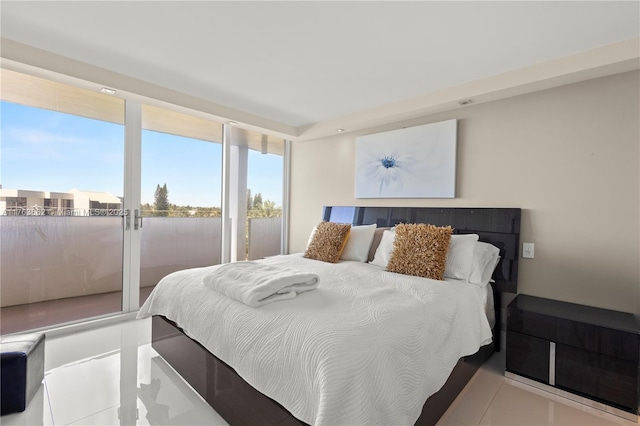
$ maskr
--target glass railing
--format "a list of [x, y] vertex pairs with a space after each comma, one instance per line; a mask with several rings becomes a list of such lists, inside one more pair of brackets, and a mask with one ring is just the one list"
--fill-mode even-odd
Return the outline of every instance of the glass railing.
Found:
[[248, 260], [260, 259], [264, 257], [281, 254], [282, 217], [276, 218], [252, 218], [248, 219], [248, 242], [247, 246], [248, 256]]
[[122, 308], [122, 269], [123, 247], [122, 217], [86, 216], [75, 217], [39, 216], [0, 216], [0, 332], [3, 334], [48, 326], [81, 319], [120, 312]]
[[[219, 264], [221, 257], [220, 247], [221, 235], [221, 218], [194, 217], [190, 218], [168, 217], [143, 217], [141, 233], [141, 264], [140, 283], [141, 289], [155, 286], [160, 279], [172, 272], [184, 269]], [[144, 302], [145, 297], [141, 297], [140, 304]]]
[[[122, 259], [123, 253], [122, 218], [110, 216], [0, 216], [0, 333], [5, 334], [63, 323], [122, 311]], [[144, 217], [141, 238], [141, 251], [140, 298], [141, 304], [161, 278], [176, 270], [220, 264], [221, 219], [214, 217], [177, 218], [173, 217]], [[280, 254], [282, 218], [259, 218], [249, 220], [248, 237], [248, 256], [250, 260]]]
[[123, 246], [122, 217], [94, 216], [68, 217], [62, 216], [0, 216], [0, 307], [4, 307], [91, 294], [121, 291], [122, 285], [122, 268]]

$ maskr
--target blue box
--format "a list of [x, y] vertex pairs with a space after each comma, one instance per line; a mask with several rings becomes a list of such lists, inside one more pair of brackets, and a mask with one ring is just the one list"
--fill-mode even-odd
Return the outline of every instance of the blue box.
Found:
[[28, 403], [37, 392], [44, 378], [44, 347], [45, 335], [41, 333], [25, 334], [0, 337], [0, 362], [1, 366], [0, 377], [0, 383], [1, 415], [24, 411]]

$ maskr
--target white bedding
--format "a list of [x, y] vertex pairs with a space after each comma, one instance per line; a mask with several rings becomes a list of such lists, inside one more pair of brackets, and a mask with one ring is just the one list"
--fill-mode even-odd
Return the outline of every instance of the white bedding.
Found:
[[391, 273], [373, 265], [350, 261], [332, 264], [306, 259], [297, 254], [263, 259], [264, 263], [320, 274], [319, 288], [291, 299], [253, 308], [222, 295], [202, 283], [202, 277], [218, 266], [178, 271], [162, 279], [140, 310], [139, 317], [162, 315], [175, 322], [189, 335], [230, 366], [253, 387], [277, 401], [299, 419], [312, 425], [402, 425], [415, 423], [427, 398], [441, 388], [460, 357], [472, 354], [491, 341], [491, 332], [484, 310], [482, 293], [474, 286], [453, 280], [437, 281]]

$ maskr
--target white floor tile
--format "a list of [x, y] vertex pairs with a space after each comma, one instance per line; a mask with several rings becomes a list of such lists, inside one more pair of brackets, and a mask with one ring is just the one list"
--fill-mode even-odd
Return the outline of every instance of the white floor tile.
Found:
[[67, 425], [116, 424], [193, 425], [197, 424], [220, 425], [227, 424], [157, 353], [151, 346], [151, 321], [147, 319], [125, 322], [114, 325], [48, 339], [45, 348], [45, 377], [43, 385], [28, 406], [25, 412], [2, 416], [0, 425]]
[[437, 426], [468, 426], [456, 420], [445, 414], [437, 423]]
[[160, 388], [155, 382], [150, 385], [154, 390], [140, 395], [133, 401], [101, 411], [71, 424], [74, 425], [118, 425], [122, 424], [131, 425], [185, 426], [198, 425], [224, 426], [228, 425], [207, 403], [197, 396], [193, 390], [186, 388], [186, 384], [182, 386], [171, 384]]
[[151, 343], [151, 318], [140, 320], [127, 321], [108, 326], [50, 338], [45, 341], [45, 370], [49, 370], [78, 360], [97, 356], [118, 350], [122, 347], [143, 345]]
[[157, 365], [164, 362], [148, 343], [141, 347], [131, 346], [123, 347], [121, 350], [78, 361], [47, 371], [46, 378], [53, 414], [56, 424], [68, 424], [109, 408], [134, 404], [140, 396], [152, 391], [150, 384], [158, 388], [182, 382], [182, 378], [172, 371]]
[[507, 425], [511, 426], [520, 425], [565, 425], [588, 426], [623, 425], [633, 426], [634, 423], [616, 416], [586, 406], [524, 384], [504, 382], [498, 391], [480, 423], [482, 425]]
[[52, 415], [56, 425], [77, 424], [174, 424], [183, 420], [185, 424], [225, 424], [218, 414], [195, 393], [166, 363], [151, 346], [151, 322], [147, 319], [128, 322], [50, 339], [47, 343], [46, 354], [48, 368], [45, 374]]
[[449, 418], [466, 425], [475, 425], [479, 424], [482, 418], [505, 379], [503, 374], [486, 367], [478, 370], [478, 371], [447, 412]]
[[494, 353], [480, 368], [461, 392], [448, 409], [437, 424], [438, 426], [455, 425], [478, 425], [499, 388], [504, 381], [504, 352], [500, 353]]

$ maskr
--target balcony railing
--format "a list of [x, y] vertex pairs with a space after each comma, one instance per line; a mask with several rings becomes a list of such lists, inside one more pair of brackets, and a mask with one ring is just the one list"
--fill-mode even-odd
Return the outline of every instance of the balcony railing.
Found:
[[250, 218], [248, 221], [247, 241], [248, 253], [248, 260], [260, 259], [264, 257], [280, 254], [281, 250], [282, 218]]
[[[123, 246], [122, 217], [114, 216], [0, 216], [0, 307], [4, 308], [31, 305], [53, 301], [122, 292], [123, 258]], [[197, 217], [185, 218], [163, 217], [145, 217], [141, 231], [141, 263], [140, 288], [154, 287], [162, 277], [177, 270], [212, 265], [220, 263], [221, 219]], [[248, 239], [250, 259], [259, 258], [280, 253], [281, 218], [271, 219], [251, 219]], [[39, 310], [27, 309], [25, 315], [45, 315]], [[116, 302], [109, 312], [118, 312], [120, 304]], [[26, 319], [24, 329], [32, 328]], [[50, 325], [60, 322], [52, 319]], [[3, 323], [2, 333], [7, 332]], [[5, 318], [6, 309], [1, 312]]]

